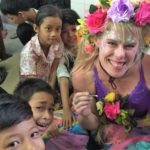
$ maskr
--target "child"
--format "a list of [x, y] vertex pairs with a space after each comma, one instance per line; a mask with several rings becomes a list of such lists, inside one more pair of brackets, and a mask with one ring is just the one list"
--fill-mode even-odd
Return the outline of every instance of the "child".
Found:
[[14, 92], [14, 94], [18, 95], [18, 96], [27, 101], [30, 105], [32, 109], [35, 122], [36, 123], [41, 135], [43, 135], [46, 131], [52, 122], [53, 120], [54, 102], [54, 98], [55, 94], [53, 90], [49, 85], [49, 84], [42, 80], [37, 78], [38, 79], [31, 78], [19, 83]]
[[1, 10], [4, 15], [7, 15], [11, 22], [18, 25], [17, 28], [16, 32], [18, 37], [24, 46], [27, 42], [28, 42], [35, 33], [32, 25], [34, 22], [37, 11], [36, 9], [32, 8], [32, 0], [24, 0], [26, 1], [18, 0], [1, 0], [0, 5]]
[[27, 102], [26, 102], [15, 96], [14, 96], [7, 94], [5, 94], [0, 95], [0, 149], [3, 150], [19, 150], [17, 149], [24, 150], [34, 149], [39, 150], [44, 150], [45, 148], [45, 146], [42, 140], [38, 130], [32, 117], [32, 112], [30, 107]]
[[50, 138], [49, 140], [50, 135], [49, 134], [49, 127], [53, 121], [54, 101], [54, 99], [55, 93], [48, 83], [40, 79], [36, 78], [30, 78], [32, 79], [27, 79], [19, 83], [19, 84], [14, 92], [14, 94], [15, 94], [26, 100], [30, 105], [32, 109], [33, 113], [34, 119], [40, 132], [43, 137], [46, 144], [47, 144], [46, 147], [50, 147], [50, 149], [52, 149], [56, 148], [55, 150], [59, 149], [60, 150], [64, 150], [63, 147], [68, 147], [73, 148], [72, 150], [75, 148], [84, 148], [88, 138], [86, 136], [80, 135], [75, 135], [68, 132], [67, 131], [59, 133], [57, 136], [57, 138]]
[[60, 86], [60, 90], [63, 107], [63, 111], [64, 115], [63, 120], [63, 124], [65, 128], [70, 128], [72, 124], [75, 120], [75, 118], [72, 113], [71, 108], [70, 96], [72, 93], [73, 92], [72, 87], [70, 80], [70, 72], [73, 66], [77, 51], [77, 44], [76, 27], [77, 23], [78, 25], [77, 19], [79, 19], [79, 15], [73, 10], [69, 9], [64, 9], [62, 10], [63, 20], [62, 32], [61, 34], [62, 40], [64, 44], [65, 48], [63, 55], [63, 56], [60, 61], [59, 65], [57, 69], [57, 76]]
[[36, 17], [35, 22], [35, 26], [34, 28], [37, 33], [27, 44], [23, 49], [21, 55], [20, 70], [20, 74], [22, 79], [34, 77], [43, 79], [44, 80], [49, 83], [53, 87], [54, 87], [56, 79], [56, 69], [58, 65], [60, 57], [62, 56], [63, 50], [63, 44], [60, 37], [62, 25], [62, 16], [61, 12], [57, 7], [50, 5], [43, 5], [39, 10]]

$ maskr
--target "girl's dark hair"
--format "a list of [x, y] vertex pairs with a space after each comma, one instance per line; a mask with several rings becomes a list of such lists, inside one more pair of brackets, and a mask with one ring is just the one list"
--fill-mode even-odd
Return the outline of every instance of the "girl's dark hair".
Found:
[[63, 19], [62, 18], [63, 24], [66, 23], [70, 24], [71, 25], [75, 25], [79, 24], [77, 20], [78, 19], [80, 18], [76, 11], [75, 11], [71, 9], [67, 8], [68, 9], [62, 9], [62, 13]]
[[16, 125], [20, 123], [25, 120], [27, 120], [31, 118], [32, 118], [32, 111], [29, 105], [26, 101], [21, 100], [20, 98], [15, 96], [16, 95], [5, 94], [1, 94], [0, 97], [0, 131], [1, 131], [8, 128], [13, 127], [11, 126]]
[[62, 15], [61, 11], [58, 7], [51, 5], [45, 5], [41, 7], [40, 7], [35, 19], [35, 24], [39, 26], [40, 24], [41, 26], [41, 24], [46, 17], [59, 17], [62, 21]]
[[32, 9], [32, 0], [1, 0], [0, 5], [0, 10], [1, 10], [3, 14], [7, 15], [8, 14], [14, 15], [18, 15], [18, 12], [21, 11], [26, 11], [30, 9], [31, 7]]
[[46, 92], [53, 96], [55, 101], [56, 94], [55, 92], [49, 84], [45, 81], [41, 79], [37, 78], [30, 78], [23, 81], [20, 81], [14, 92], [14, 94], [20, 97], [26, 101], [29, 102], [31, 97], [34, 96], [32, 95], [38, 92]]

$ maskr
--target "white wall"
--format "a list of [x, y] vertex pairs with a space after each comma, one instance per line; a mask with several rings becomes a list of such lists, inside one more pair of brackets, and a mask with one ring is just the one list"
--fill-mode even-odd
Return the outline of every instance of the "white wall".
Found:
[[85, 16], [84, 15], [84, 12], [89, 9], [89, 5], [92, 4], [96, 4], [94, 3], [98, 0], [71, 0], [71, 8], [75, 10], [80, 16], [81, 17]]

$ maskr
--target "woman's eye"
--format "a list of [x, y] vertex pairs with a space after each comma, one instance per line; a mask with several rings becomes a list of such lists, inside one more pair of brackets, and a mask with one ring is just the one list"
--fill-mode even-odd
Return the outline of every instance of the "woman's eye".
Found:
[[134, 48], [136, 46], [134, 45], [126, 45], [123, 47], [128, 48]]
[[40, 133], [37, 131], [36, 131], [32, 133], [31, 136], [33, 138], [40, 137]]
[[111, 46], [116, 46], [117, 44], [116, 43], [112, 41], [108, 41], [107, 43]]
[[6, 146], [9, 147], [15, 147], [21, 142], [18, 141], [14, 141], [10, 143]]

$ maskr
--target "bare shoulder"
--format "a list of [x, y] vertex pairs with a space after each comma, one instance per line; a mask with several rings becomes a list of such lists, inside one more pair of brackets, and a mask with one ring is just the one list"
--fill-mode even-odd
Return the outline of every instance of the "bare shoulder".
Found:
[[150, 55], [145, 55], [143, 59], [143, 65], [144, 75], [146, 83], [150, 90]]
[[72, 73], [72, 80], [73, 86], [75, 91], [93, 91], [91, 90], [95, 88], [93, 88], [94, 86], [94, 81], [93, 74], [93, 70], [86, 71], [84, 70], [79, 70], [81, 71], [77, 71]]

